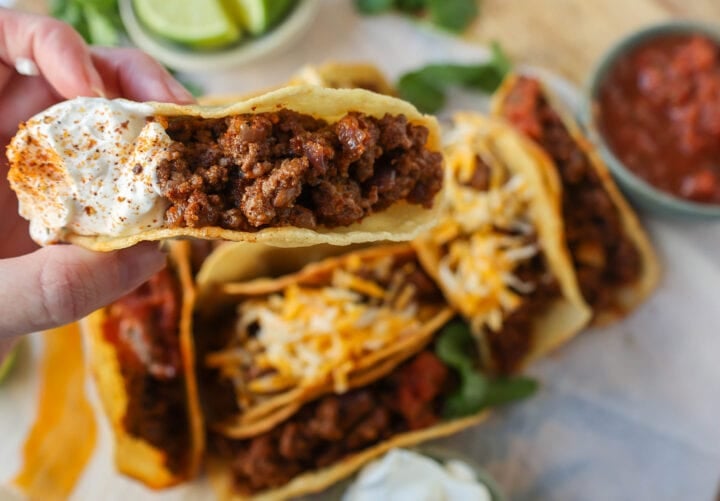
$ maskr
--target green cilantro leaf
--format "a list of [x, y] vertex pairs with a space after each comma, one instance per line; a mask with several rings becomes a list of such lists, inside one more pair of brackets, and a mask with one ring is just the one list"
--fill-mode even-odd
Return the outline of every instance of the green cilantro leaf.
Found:
[[488, 388], [485, 397], [485, 405], [490, 406], [500, 405], [517, 400], [528, 398], [538, 391], [539, 387], [539, 383], [535, 380], [527, 377], [518, 376], [511, 378], [502, 378], [494, 379]]
[[479, 14], [478, 0], [428, 0], [429, 14], [430, 20], [438, 26], [453, 32], [460, 33], [464, 31], [473, 21]]
[[102, 12], [97, 7], [90, 5], [83, 5], [83, 11], [88, 29], [89, 41], [94, 45], [106, 46], [110, 47], [119, 45], [120, 31], [110, 17]]
[[412, 103], [422, 111], [426, 113], [434, 113], [440, 110], [445, 102], [445, 92], [448, 87], [455, 86], [477, 90], [486, 93], [492, 93], [498, 88], [506, 75], [511, 69], [511, 63], [498, 44], [494, 43], [491, 48], [491, 59], [485, 63], [468, 65], [447, 63], [443, 64], [431, 64], [403, 75], [398, 79], [397, 87], [401, 97]]
[[474, 339], [467, 324], [457, 321], [449, 324], [442, 330], [436, 342], [435, 351], [437, 356], [446, 364], [457, 371], [460, 381], [458, 389], [447, 398], [443, 411], [444, 417], [450, 419], [474, 414], [487, 407], [504, 404], [529, 397], [537, 391], [539, 385], [535, 380], [525, 377], [507, 377], [492, 379], [477, 370], [474, 364]]
[[453, 321], [445, 326], [437, 341], [435, 350], [438, 357], [446, 364], [460, 371], [472, 368], [472, 359], [468, 356], [468, 352], [472, 353], [473, 345], [473, 340], [468, 328], [467, 324], [461, 321]]

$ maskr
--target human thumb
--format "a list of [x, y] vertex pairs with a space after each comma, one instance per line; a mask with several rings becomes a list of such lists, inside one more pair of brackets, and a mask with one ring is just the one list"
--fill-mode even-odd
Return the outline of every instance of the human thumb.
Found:
[[20, 257], [0, 260], [0, 338], [33, 332], [65, 324], [79, 319], [96, 309], [105, 305], [137, 287], [165, 266], [166, 256], [153, 243], [145, 243], [119, 251], [104, 253], [93, 252], [71, 245], [50, 246]]

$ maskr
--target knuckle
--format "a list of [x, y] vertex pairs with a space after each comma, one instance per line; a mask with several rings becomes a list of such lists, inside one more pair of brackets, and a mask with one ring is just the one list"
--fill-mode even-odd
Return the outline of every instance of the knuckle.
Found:
[[95, 295], [95, 286], [90, 278], [92, 275], [85, 265], [74, 263], [66, 263], [48, 260], [43, 267], [40, 277], [41, 302], [44, 316], [55, 325], [63, 325], [79, 318], [86, 313], [87, 306]]
[[50, 18], [45, 20], [44, 19], [45, 25], [40, 33], [44, 33], [46, 37], [52, 40], [67, 40], [70, 38], [75, 38], [80, 36], [70, 25], [55, 19]]
[[155, 64], [155, 60], [145, 52], [139, 49], [135, 48], [126, 48], [124, 50], [129, 58], [134, 59], [144, 64]]

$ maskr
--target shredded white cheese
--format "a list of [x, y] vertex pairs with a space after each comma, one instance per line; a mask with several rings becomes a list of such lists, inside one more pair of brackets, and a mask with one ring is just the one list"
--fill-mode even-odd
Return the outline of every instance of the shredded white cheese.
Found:
[[[384, 288], [377, 282], [349, 271], [354, 267], [352, 261], [346, 267], [335, 269], [330, 285], [322, 287], [310, 287], [294, 284], [287, 287], [280, 293], [245, 301], [238, 306], [235, 346], [209, 356], [207, 364], [221, 367], [228, 378], [234, 373], [225, 366], [247, 362], [235, 353], [241, 351], [248, 355], [252, 371], [261, 374], [244, 383], [252, 394], [274, 393], [293, 387], [311, 386], [331, 380], [335, 393], [347, 392], [349, 376], [363, 358], [384, 349], [391, 349], [398, 340], [421, 333], [422, 324], [418, 316], [419, 307], [416, 299], [414, 286], [406, 281], [407, 273], [417, 269], [413, 266], [395, 270], [388, 287]], [[373, 276], [389, 274], [392, 261], [380, 260]], [[397, 274], [403, 287], [393, 287], [392, 282]]]
[[[446, 149], [448, 153], [449, 176], [447, 180], [448, 200], [446, 217], [433, 231], [431, 238], [434, 245], [444, 248], [439, 264], [439, 280], [452, 302], [472, 319], [473, 329], [477, 332], [486, 326], [495, 331], [501, 330], [504, 316], [521, 305], [522, 294], [530, 294], [535, 288], [535, 284], [523, 281], [514, 273], [521, 264], [531, 259], [539, 252], [532, 223], [529, 218], [531, 190], [526, 180], [518, 174], [510, 172], [490, 155], [485, 132], [473, 127], [464, 127], [460, 125], [450, 136]], [[476, 170], [479, 154], [487, 155], [480, 159], [490, 167], [487, 191], [481, 191], [468, 185]]]

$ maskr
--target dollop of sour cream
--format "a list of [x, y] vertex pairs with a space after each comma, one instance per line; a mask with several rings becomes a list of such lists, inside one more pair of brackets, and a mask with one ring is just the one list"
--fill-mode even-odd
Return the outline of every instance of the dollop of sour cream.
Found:
[[157, 178], [157, 167], [169, 155], [168, 148], [173, 142], [160, 123], [148, 119], [155, 112], [151, 105], [118, 99], [79, 98], [57, 104], [27, 121], [13, 139], [8, 149], [8, 157], [15, 172], [11, 171], [10, 182], [18, 193], [20, 214], [30, 221], [30, 232], [33, 239], [42, 245], [62, 241], [65, 234], [119, 236], [162, 226], [168, 202], [161, 196]]
[[343, 496], [343, 501], [452, 501], [456, 500], [491, 501], [491, 495], [487, 487], [479, 482], [473, 470], [462, 461], [453, 460], [443, 464], [415, 452], [402, 449], [393, 449], [382, 458], [366, 466]]

